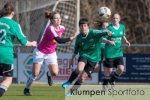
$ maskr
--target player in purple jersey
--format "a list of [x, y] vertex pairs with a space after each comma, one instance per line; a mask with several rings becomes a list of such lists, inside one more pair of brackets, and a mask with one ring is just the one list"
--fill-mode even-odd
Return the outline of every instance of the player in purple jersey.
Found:
[[52, 80], [51, 76], [55, 76], [58, 74], [59, 70], [58, 64], [57, 61], [56, 49], [57, 43], [65, 43], [71, 41], [76, 37], [75, 35], [68, 38], [61, 38], [62, 35], [65, 31], [65, 27], [61, 25], [61, 18], [59, 13], [57, 12], [51, 12], [47, 11], [46, 13], [45, 11], [45, 18], [46, 18], [50, 19], [51, 23], [46, 29], [44, 35], [42, 39], [38, 45], [37, 48], [34, 49], [33, 54], [33, 75], [28, 78], [25, 89], [24, 90], [24, 95], [29, 96], [31, 95], [29, 90], [33, 81], [36, 80], [40, 71], [41, 65], [42, 65], [44, 61], [46, 65], [48, 65], [49, 70], [51, 74], [49, 77], [49, 81], [52, 81], [51, 78]]

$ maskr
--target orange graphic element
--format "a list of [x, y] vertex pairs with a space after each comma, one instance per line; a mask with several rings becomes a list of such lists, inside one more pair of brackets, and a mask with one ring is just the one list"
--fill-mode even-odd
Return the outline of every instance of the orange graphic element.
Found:
[[57, 42], [54, 38], [52, 41], [53, 43], [57, 43]]

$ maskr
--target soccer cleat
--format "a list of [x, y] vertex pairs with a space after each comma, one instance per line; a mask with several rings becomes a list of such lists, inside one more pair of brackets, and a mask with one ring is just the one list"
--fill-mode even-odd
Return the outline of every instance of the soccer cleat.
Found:
[[3, 88], [0, 88], [0, 97], [2, 97], [4, 95], [5, 91]]
[[68, 86], [72, 84], [68, 81], [64, 83], [63, 82], [62, 86], [64, 89], [68, 87]]
[[107, 91], [109, 88], [108, 83], [109, 85], [109, 80], [108, 79], [104, 79], [102, 85], [102, 91]]
[[100, 91], [107, 91], [109, 88], [109, 86], [107, 85], [102, 85], [102, 90]]
[[46, 73], [47, 77], [48, 85], [50, 86], [54, 85], [53, 84], [52, 76], [48, 74], [50, 73], [48, 72]]
[[30, 91], [30, 89], [25, 88], [24, 91], [24, 95], [27, 96], [31, 96]]
[[69, 90], [66, 95], [68, 97], [73, 96]]
[[109, 82], [110, 85], [112, 90], [115, 90], [115, 82]]

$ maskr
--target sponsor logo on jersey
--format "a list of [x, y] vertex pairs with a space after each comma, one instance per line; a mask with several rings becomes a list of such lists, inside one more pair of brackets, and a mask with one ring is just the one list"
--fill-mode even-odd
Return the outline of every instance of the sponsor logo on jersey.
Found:
[[94, 42], [94, 39], [90, 39], [89, 42]]
[[124, 32], [120, 32], [121, 36], [123, 33]]

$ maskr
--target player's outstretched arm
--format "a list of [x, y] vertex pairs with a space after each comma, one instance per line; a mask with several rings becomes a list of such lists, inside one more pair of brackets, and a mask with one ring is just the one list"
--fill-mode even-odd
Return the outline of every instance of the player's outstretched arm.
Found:
[[56, 36], [58, 37], [54, 37], [55, 40], [59, 43], [64, 43], [74, 40], [76, 38], [76, 34], [73, 34], [75, 35], [68, 37], [70, 38], [63, 38]]
[[37, 42], [36, 41], [32, 41], [31, 43], [31, 41], [27, 41], [26, 46], [32, 46], [36, 47], [37, 46]]
[[112, 46], [115, 46], [115, 42], [108, 40], [105, 38], [103, 38], [102, 42], [109, 44]]
[[76, 32], [72, 34], [74, 35], [70, 37], [70, 40], [74, 40], [79, 33], [80, 32]]

